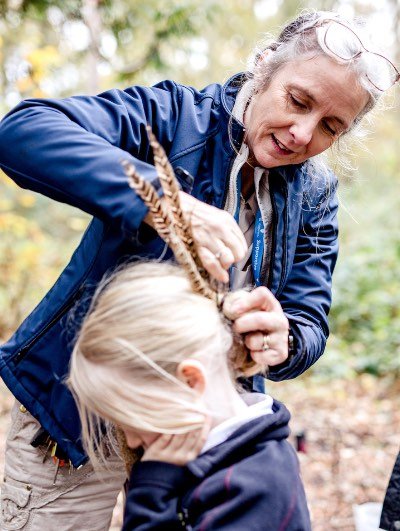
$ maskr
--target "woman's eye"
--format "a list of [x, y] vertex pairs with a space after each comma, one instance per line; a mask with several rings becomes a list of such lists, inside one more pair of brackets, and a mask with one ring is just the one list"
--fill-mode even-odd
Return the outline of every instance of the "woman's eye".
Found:
[[295, 106], [301, 109], [306, 109], [307, 107], [307, 106], [291, 94], [289, 94], [291, 103]]
[[329, 135], [334, 136], [337, 134], [336, 130], [334, 130], [326, 121], [325, 123], [324, 121], [323, 126], [325, 130]]

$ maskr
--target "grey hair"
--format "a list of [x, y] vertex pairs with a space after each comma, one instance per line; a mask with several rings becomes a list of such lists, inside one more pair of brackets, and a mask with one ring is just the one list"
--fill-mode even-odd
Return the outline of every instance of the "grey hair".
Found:
[[[305, 12], [284, 27], [277, 39], [260, 48], [258, 46], [250, 71], [255, 79], [255, 92], [263, 92], [267, 87], [274, 74], [287, 63], [305, 55], [324, 55], [328, 54], [321, 43], [315, 30], [315, 25], [321, 20], [335, 20], [350, 28], [358, 36], [362, 30], [360, 23], [347, 21], [335, 13], [331, 12]], [[357, 76], [360, 84], [369, 95], [369, 101], [355, 121], [357, 122], [374, 107], [382, 94], [382, 92], [372, 85], [368, 78], [373, 77], [369, 73], [374, 72], [374, 78], [378, 74], [376, 64], [370, 54], [363, 54], [356, 59], [345, 61], [348, 66]], [[337, 44], [340, 51], [352, 55], [354, 51], [351, 41], [343, 41]], [[266, 62], [262, 60], [263, 54], [268, 50], [274, 51]], [[334, 55], [329, 54], [329, 58], [335, 59]], [[363, 35], [362, 41], [365, 42], [366, 36]]]
[[[362, 30], [361, 24], [355, 21], [350, 22], [334, 12], [316, 11], [303, 11], [296, 19], [285, 26], [276, 39], [267, 38], [253, 51], [247, 75], [254, 80], [254, 94], [265, 91], [274, 75], [289, 62], [304, 56], [328, 55], [319, 39], [315, 26], [319, 21], [333, 19], [349, 27], [359, 37]], [[369, 95], [368, 101], [366, 105], [355, 119], [350, 130], [346, 132], [346, 142], [341, 139], [339, 147], [337, 140], [334, 144], [336, 156], [340, 166], [349, 169], [350, 167], [346, 157], [350, 152], [349, 144], [360, 140], [366, 136], [366, 131], [360, 124], [365, 115], [375, 108], [382, 94], [369, 80], [373, 71], [374, 79], [379, 74], [374, 56], [370, 54], [362, 54], [356, 59], [346, 61], [346, 66], [356, 74], [359, 84]], [[328, 172], [325, 153], [307, 160], [304, 164], [310, 176], [327, 176]], [[344, 51], [350, 55], [355, 51], [351, 49], [352, 43], [343, 41], [338, 44], [340, 51]], [[363, 35], [361, 40], [364, 44], [367, 38]], [[330, 59], [335, 60], [335, 55], [329, 54]], [[367, 42], [367, 48], [372, 49]], [[274, 52], [268, 54], [268, 49]], [[266, 52], [268, 59], [264, 59]]]

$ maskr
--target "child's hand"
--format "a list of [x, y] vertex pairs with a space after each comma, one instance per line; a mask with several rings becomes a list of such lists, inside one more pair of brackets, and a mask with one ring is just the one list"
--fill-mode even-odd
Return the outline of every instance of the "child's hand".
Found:
[[206, 441], [208, 433], [210, 429], [210, 423], [208, 420], [203, 427], [184, 434], [161, 434], [145, 451], [141, 461], [160, 461], [181, 466], [185, 465], [190, 461], [195, 459], [199, 454]]

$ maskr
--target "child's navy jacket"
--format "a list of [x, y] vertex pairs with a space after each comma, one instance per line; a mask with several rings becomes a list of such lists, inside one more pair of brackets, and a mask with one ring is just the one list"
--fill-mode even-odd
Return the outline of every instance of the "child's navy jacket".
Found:
[[274, 401], [274, 414], [259, 417], [243, 425], [224, 442], [204, 453], [184, 467], [156, 461], [139, 462], [133, 467], [126, 504], [123, 531], [163, 530], [168, 531], [182, 530], [205, 531], [211, 530], [248, 531], [305, 531], [311, 529], [309, 514], [299, 471], [298, 460], [294, 450], [286, 440], [289, 433], [288, 423], [290, 415], [284, 404]]

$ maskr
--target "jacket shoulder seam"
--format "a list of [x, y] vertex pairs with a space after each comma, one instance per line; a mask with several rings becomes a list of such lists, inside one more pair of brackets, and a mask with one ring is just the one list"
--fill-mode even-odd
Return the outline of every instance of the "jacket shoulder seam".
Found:
[[192, 95], [194, 98], [194, 105], [197, 105], [206, 99], [210, 99], [214, 101], [215, 103], [215, 96], [212, 94], [207, 92], [203, 93], [202, 94], [201, 92], [199, 96], [196, 96], [195, 90], [191, 87], [186, 85], [177, 84], [177, 86], [181, 88], [182, 93], [184, 89], [188, 90]]

